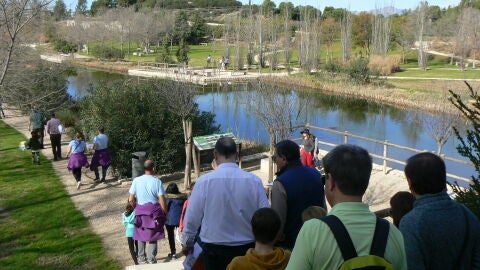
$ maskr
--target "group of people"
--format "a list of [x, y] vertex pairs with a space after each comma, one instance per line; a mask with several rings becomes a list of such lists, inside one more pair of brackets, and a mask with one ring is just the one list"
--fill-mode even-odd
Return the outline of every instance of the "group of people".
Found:
[[[95, 176], [94, 182], [104, 182], [106, 179], [108, 169], [112, 161], [109, 154], [108, 145], [109, 138], [104, 132], [104, 128], [100, 127], [98, 130], [98, 134], [93, 138], [93, 147], [94, 153], [90, 163], [89, 163], [85, 152], [87, 149], [87, 144], [83, 139], [83, 135], [80, 131], [75, 134], [75, 138], [69, 142], [68, 149], [66, 157], [69, 158], [67, 168], [73, 175], [76, 181], [76, 185], [77, 189], [80, 189], [82, 176], [81, 171], [83, 167], [90, 168], [90, 170], [94, 172]], [[102, 166], [102, 174], [101, 179], [99, 172], [98, 166]]]
[[[81, 171], [82, 167], [89, 167], [95, 174], [95, 181], [105, 181], [108, 168], [112, 162], [108, 150], [109, 137], [104, 132], [104, 128], [100, 127], [97, 134], [93, 140], [93, 144], [94, 154], [90, 163], [89, 163], [85, 153], [87, 149], [87, 145], [83, 138], [82, 132], [77, 132], [74, 137], [69, 143], [66, 158], [69, 158], [67, 168], [73, 175], [76, 181], [76, 186], [78, 190], [81, 185]], [[41, 110], [34, 108], [29, 119], [29, 131], [31, 131], [31, 138], [29, 141], [29, 145], [32, 152], [32, 161], [37, 164], [40, 164], [39, 157], [39, 150], [44, 148], [44, 140], [45, 132], [49, 134], [53, 156], [53, 160], [57, 161], [62, 159], [61, 142], [61, 136], [65, 132], [65, 128], [54, 112], [50, 114], [50, 118], [47, 122], [45, 115]], [[100, 179], [98, 167], [102, 166], [102, 175]]]
[[[318, 170], [302, 164], [300, 147], [294, 141], [286, 140], [276, 144], [273, 159], [278, 168], [277, 177], [273, 184], [270, 204], [260, 178], [240, 169], [236, 163], [238, 156], [236, 144], [232, 138], [220, 138], [216, 143], [214, 151], [215, 170], [202, 176], [197, 180], [188, 202], [183, 223], [182, 252], [188, 256], [198, 244], [202, 250], [203, 268], [208, 269], [335, 269], [357, 265], [380, 267], [384, 269], [480, 269], [480, 224], [476, 216], [466, 207], [452, 200], [447, 193], [445, 163], [439, 156], [428, 152], [415, 155], [408, 159], [404, 170], [410, 191], [397, 193], [391, 201], [394, 224], [377, 217], [361, 199], [368, 188], [372, 167], [372, 158], [366, 150], [356, 145], [339, 145], [322, 158], [325, 175], [323, 179]], [[164, 237], [163, 226], [171, 208], [166, 201], [161, 181], [152, 176], [153, 162], [146, 161], [146, 176], [135, 178], [130, 189], [129, 202], [136, 202], [135, 232], [132, 239], [150, 243], [152, 247], [148, 253], [139, 243], [138, 258], [156, 262], [156, 241]], [[332, 208], [326, 216], [326, 199]], [[146, 232], [150, 233], [149, 237], [142, 237]]]

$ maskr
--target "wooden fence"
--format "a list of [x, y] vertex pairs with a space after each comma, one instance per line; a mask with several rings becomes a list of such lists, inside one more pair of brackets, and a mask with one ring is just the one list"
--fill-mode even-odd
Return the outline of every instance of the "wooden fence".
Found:
[[[379, 155], [374, 153], [370, 153], [371, 157], [377, 158], [383, 161], [383, 170], [386, 175], [388, 168], [388, 162], [394, 163], [405, 166], [406, 164], [404, 161], [398, 160], [388, 156], [392, 148], [404, 150], [412, 152], [412, 155], [418, 153], [424, 152], [427, 150], [420, 150], [412, 148], [391, 143], [387, 140], [382, 141], [361, 136], [349, 133], [348, 131], [339, 131], [331, 129], [314, 126], [307, 124], [304, 126], [312, 130], [317, 130], [338, 135], [339, 136], [343, 136], [343, 143], [348, 144], [350, 138], [355, 138], [363, 141], [370, 142], [383, 146], [383, 154]], [[473, 163], [441, 155], [444, 160], [459, 164], [471, 166], [473, 167]], [[447, 173], [447, 177], [457, 180], [464, 181], [471, 184], [471, 179], [456, 175], [451, 173]], [[332, 147], [336, 147], [336, 144], [324, 141], [319, 140], [317, 139], [317, 145], [324, 145]]]

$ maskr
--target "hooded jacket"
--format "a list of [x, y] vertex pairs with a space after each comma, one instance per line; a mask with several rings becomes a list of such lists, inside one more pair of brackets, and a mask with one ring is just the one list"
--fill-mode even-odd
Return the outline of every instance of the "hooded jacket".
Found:
[[255, 251], [255, 249], [251, 248], [248, 250], [245, 256], [239, 256], [234, 258], [231, 263], [227, 266], [227, 270], [239, 270], [243, 269], [256, 270], [280, 270], [285, 269], [289, 261], [291, 252], [277, 247], [272, 252], [265, 254], [260, 254]]

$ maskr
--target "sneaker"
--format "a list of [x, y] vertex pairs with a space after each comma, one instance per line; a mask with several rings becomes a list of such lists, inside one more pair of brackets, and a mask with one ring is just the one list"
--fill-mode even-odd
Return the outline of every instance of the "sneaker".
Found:
[[99, 178], [95, 178], [94, 181], [95, 182], [97, 182], [101, 180]]
[[81, 185], [81, 181], [78, 181], [76, 186], [77, 188], [77, 190], [79, 190]]
[[105, 178], [101, 178], [100, 182], [101, 180], [101, 182], [105, 182]]
[[177, 255], [175, 254], [173, 254], [172, 257], [174, 259], [178, 259]]
[[157, 262], [157, 260], [155, 259], [153, 260], [149, 260], [148, 259], [147, 264], [156, 264]]
[[141, 258], [139, 257], [138, 259], [138, 263], [141, 264], [146, 264], [147, 262], [146, 258]]

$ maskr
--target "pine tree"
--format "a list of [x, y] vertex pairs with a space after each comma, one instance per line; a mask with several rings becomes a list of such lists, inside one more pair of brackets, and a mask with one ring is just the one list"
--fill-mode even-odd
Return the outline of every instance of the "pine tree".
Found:
[[87, 12], [87, 0], [78, 0], [78, 1], [75, 11], [76, 14], [80, 14], [85, 15]]
[[181, 40], [179, 46], [179, 47], [176, 53], [177, 61], [180, 63], [184, 63], [188, 66], [189, 59], [188, 55], [189, 51], [189, 47], [184, 40]]
[[467, 189], [459, 186], [457, 182], [450, 184], [450, 186], [456, 195], [455, 200], [462, 203], [475, 213], [480, 218], [480, 95], [466, 82], [465, 82], [470, 92], [469, 96], [470, 98], [469, 102], [464, 102], [461, 96], [450, 90], [451, 96], [450, 101], [459, 109], [463, 116], [467, 118], [470, 125], [466, 132], [466, 136], [462, 137], [457, 129], [454, 127], [455, 134], [461, 144], [457, 146], [457, 150], [461, 156], [468, 158], [473, 164], [475, 168], [476, 175], [471, 176], [472, 182]]
[[67, 17], [67, 13], [66, 6], [63, 0], [57, 0], [53, 9], [53, 15], [55, 20], [58, 21], [59, 21], [66, 18]]

